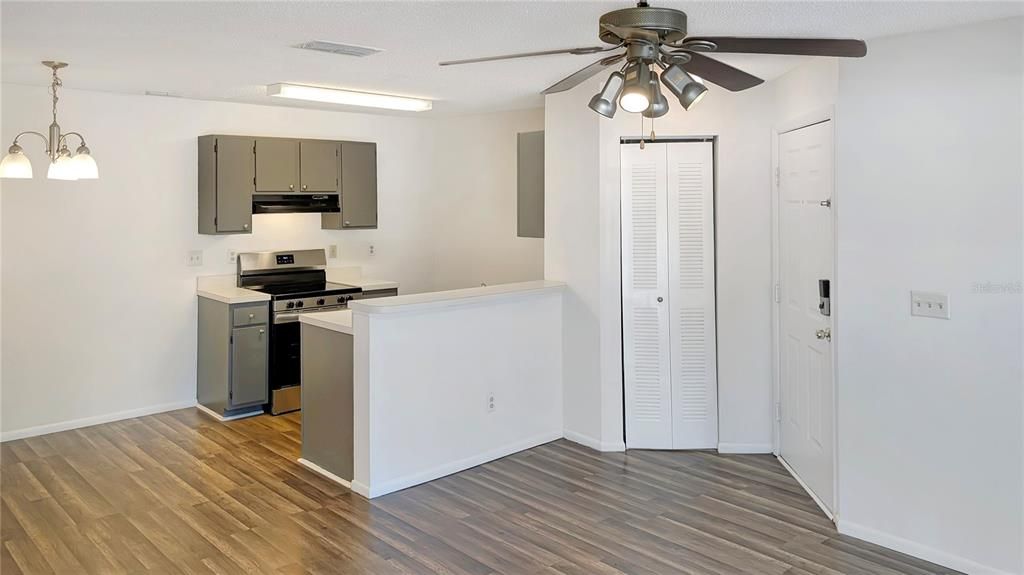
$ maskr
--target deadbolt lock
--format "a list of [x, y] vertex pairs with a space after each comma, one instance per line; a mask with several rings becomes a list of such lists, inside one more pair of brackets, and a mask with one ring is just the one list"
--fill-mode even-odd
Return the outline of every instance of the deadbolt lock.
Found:
[[820, 340], [825, 340], [831, 342], [831, 330], [827, 328], [825, 329], [821, 329], [816, 331], [816, 338]]

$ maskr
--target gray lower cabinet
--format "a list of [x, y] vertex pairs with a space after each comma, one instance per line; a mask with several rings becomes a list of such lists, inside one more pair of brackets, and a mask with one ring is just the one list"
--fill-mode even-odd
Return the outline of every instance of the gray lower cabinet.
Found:
[[301, 357], [302, 389], [302, 430], [301, 453], [303, 459], [312, 463], [346, 481], [351, 481], [353, 477], [353, 420], [354, 416], [353, 393], [353, 336], [303, 323], [300, 327], [302, 351]]
[[376, 228], [378, 224], [377, 195], [377, 177], [376, 144], [364, 142], [341, 142], [341, 165], [340, 172], [341, 214], [322, 214], [322, 229], [365, 229]]
[[238, 304], [233, 305], [203, 297], [198, 297], [197, 403], [224, 417], [261, 410], [261, 406], [268, 402], [269, 316], [269, 304], [265, 302]]
[[254, 138], [237, 136], [213, 136], [201, 136], [198, 141], [198, 188], [199, 192], [198, 229], [201, 234], [226, 234], [251, 233], [252, 221], [252, 196], [254, 192], [253, 174], [255, 169]]

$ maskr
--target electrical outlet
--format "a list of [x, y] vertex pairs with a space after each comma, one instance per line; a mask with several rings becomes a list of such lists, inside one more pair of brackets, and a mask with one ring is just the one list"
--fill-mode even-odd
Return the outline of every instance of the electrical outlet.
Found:
[[491, 413], [495, 411], [496, 408], [495, 403], [495, 396], [493, 392], [489, 392], [487, 396], [487, 412]]
[[234, 264], [237, 262], [237, 251], [232, 250], [228, 250], [228, 259], [229, 263]]
[[911, 291], [911, 316], [929, 317], [940, 319], [950, 319], [948, 294], [931, 292]]
[[336, 244], [328, 245], [328, 257], [335, 260], [338, 256], [338, 247]]
[[197, 267], [203, 265], [203, 250], [191, 250], [188, 254], [188, 266]]
[[368, 252], [371, 257], [375, 255], [375, 245], [371, 243], [368, 247]]

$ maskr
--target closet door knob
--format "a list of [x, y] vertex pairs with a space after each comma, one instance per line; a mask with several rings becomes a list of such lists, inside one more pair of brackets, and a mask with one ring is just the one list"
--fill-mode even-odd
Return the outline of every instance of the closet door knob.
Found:
[[657, 302], [661, 303], [665, 300], [662, 299], [664, 298], [659, 296], [657, 299]]

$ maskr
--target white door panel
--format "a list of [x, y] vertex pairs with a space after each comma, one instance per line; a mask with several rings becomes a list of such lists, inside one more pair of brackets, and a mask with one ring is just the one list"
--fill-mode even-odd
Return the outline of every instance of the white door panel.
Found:
[[780, 455], [824, 506], [834, 510], [834, 390], [831, 341], [818, 335], [832, 330], [832, 318], [822, 315], [819, 309], [819, 279], [833, 280], [833, 222], [830, 207], [822, 204], [833, 196], [832, 122], [824, 122], [779, 135], [779, 194], [780, 314], [780, 399], [782, 415], [780, 429]]
[[621, 198], [623, 341], [627, 446], [631, 448], [671, 449], [716, 447], [717, 443], [717, 396], [714, 285], [713, 153], [711, 143], [671, 143], [621, 147]]
[[624, 370], [627, 434], [632, 444], [649, 448], [668, 449], [672, 448], [672, 424], [669, 353], [668, 306], [663, 303], [668, 294], [667, 257], [665, 242], [661, 239], [666, 235], [666, 154], [652, 145], [643, 150], [635, 147], [623, 147], [621, 181], [622, 215], [621, 232], [623, 239], [622, 263]]
[[713, 159], [712, 144], [704, 142], [666, 144], [668, 160], [668, 230], [669, 304], [671, 347], [671, 373], [673, 397], [673, 446], [677, 449], [717, 448], [717, 370], [716, 359], [713, 188]]

